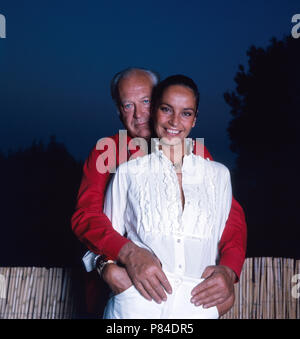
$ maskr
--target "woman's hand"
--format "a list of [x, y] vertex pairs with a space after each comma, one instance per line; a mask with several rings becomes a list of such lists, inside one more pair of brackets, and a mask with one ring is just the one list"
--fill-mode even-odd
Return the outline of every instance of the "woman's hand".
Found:
[[103, 279], [108, 285], [114, 293], [116, 295], [121, 293], [133, 285], [131, 280], [128, 275], [126, 269], [121, 267], [116, 264], [107, 264], [103, 269], [102, 273], [102, 277]]

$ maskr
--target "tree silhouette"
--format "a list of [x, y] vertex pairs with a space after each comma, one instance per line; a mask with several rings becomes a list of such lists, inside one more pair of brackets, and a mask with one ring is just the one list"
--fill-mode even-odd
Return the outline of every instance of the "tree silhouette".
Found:
[[235, 78], [236, 88], [234, 92], [224, 94], [225, 100], [230, 107], [233, 118], [229, 125], [228, 130], [231, 143], [231, 150], [238, 154], [234, 176], [234, 187], [237, 198], [245, 209], [248, 227], [248, 245], [247, 256], [271, 256], [300, 257], [299, 243], [300, 235], [300, 227], [298, 211], [300, 206], [299, 191], [299, 183], [300, 163], [298, 159], [300, 146], [300, 41], [286, 36], [282, 42], [272, 38], [269, 46], [265, 49], [252, 46], [247, 53], [249, 60], [249, 66], [247, 72], [241, 64]]
[[0, 208], [1, 218], [0, 266], [75, 266], [79, 264], [83, 249], [71, 230], [70, 219], [74, 209], [82, 172], [82, 162], [78, 162], [69, 154], [64, 145], [56, 141], [52, 136], [49, 144], [45, 146], [42, 142], [33, 142], [31, 147], [16, 152], [10, 151], [8, 155], [0, 154], [1, 188]]

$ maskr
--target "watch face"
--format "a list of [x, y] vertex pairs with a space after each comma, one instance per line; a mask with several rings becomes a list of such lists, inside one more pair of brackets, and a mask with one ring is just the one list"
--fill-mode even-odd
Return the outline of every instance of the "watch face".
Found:
[[105, 255], [100, 255], [97, 259], [97, 265], [100, 265], [107, 261], [107, 260]]
[[102, 272], [107, 263], [107, 260], [105, 256], [101, 256], [97, 262], [96, 267], [96, 269], [100, 277], [102, 277]]

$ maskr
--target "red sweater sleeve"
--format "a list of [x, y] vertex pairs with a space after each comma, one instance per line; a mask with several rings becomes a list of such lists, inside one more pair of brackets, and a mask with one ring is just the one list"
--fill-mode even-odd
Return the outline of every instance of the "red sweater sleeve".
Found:
[[[226, 266], [232, 269], [236, 274], [238, 279], [239, 279], [245, 258], [246, 251], [247, 233], [247, 229], [245, 217], [244, 212], [242, 208], [238, 202], [232, 196], [232, 203], [230, 212], [223, 232], [219, 244], [218, 248], [219, 252], [219, 264]], [[197, 147], [195, 143], [194, 153], [198, 155], [204, 156], [205, 159], [214, 160], [205, 146], [201, 148], [201, 145]]]
[[[104, 151], [97, 150], [95, 145], [85, 163], [83, 169], [83, 175], [77, 198], [77, 202], [75, 212], [72, 217], [71, 222], [72, 229], [75, 234], [87, 247], [90, 250], [97, 254], [105, 254], [109, 259], [116, 260], [120, 249], [130, 240], [120, 235], [112, 226], [111, 222], [103, 212], [103, 206], [106, 187], [110, 179], [110, 175], [109, 171], [102, 173], [98, 171], [96, 166], [98, 158]], [[117, 146], [117, 137], [111, 137], [113, 139]], [[114, 159], [118, 159], [118, 153], [115, 154]], [[118, 147], [116, 147], [116, 152], [118, 152]]]

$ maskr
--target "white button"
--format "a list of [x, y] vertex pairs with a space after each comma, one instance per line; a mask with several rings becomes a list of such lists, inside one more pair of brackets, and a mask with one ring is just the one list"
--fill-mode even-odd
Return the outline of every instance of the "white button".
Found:
[[181, 270], [182, 266], [180, 263], [178, 266]]
[[181, 239], [177, 239], [177, 243], [180, 243], [181, 241]]
[[174, 280], [175, 285], [179, 286], [177, 285], [181, 284], [182, 280], [178, 278]]

